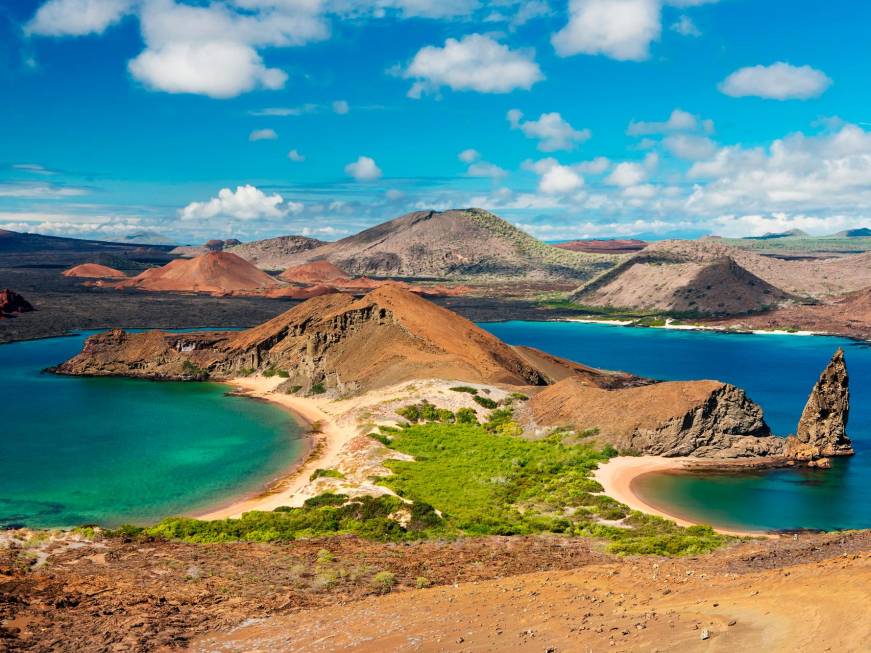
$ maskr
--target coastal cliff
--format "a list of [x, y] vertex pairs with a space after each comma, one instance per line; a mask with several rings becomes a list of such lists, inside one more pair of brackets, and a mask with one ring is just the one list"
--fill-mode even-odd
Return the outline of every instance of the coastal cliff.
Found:
[[763, 410], [748, 398], [744, 391], [732, 385], [714, 381], [664, 382], [640, 387], [610, 390], [582, 386], [573, 379], [566, 379], [542, 391], [530, 401], [529, 409], [536, 423], [557, 426], [568, 426], [579, 431], [595, 432], [594, 438], [601, 445], [610, 444], [622, 452], [668, 456], [690, 456], [716, 458], [736, 458], [782, 455], [785, 440], [773, 436], [763, 417]]
[[174, 380], [224, 380], [257, 373], [284, 378], [284, 389], [293, 393], [349, 396], [412, 380], [435, 379], [508, 387], [532, 395], [523, 417], [531, 430], [567, 426], [599, 446], [610, 445], [622, 452], [676, 457], [687, 456], [717, 460], [743, 460], [751, 464], [793, 464], [800, 462], [826, 467], [828, 456], [853, 453], [845, 431], [849, 403], [848, 380], [843, 352], [839, 349], [813, 389], [795, 436], [787, 438], [773, 436], [760, 408], [742, 389], [716, 380], [659, 382], [623, 373], [596, 369], [525, 347], [512, 347], [469, 321], [398, 286], [383, 286], [360, 298], [340, 293], [313, 298], [254, 328], [239, 332], [168, 333], [156, 331], [132, 334], [117, 329], [88, 338], [82, 352], [53, 370], [70, 375], [125, 376]]

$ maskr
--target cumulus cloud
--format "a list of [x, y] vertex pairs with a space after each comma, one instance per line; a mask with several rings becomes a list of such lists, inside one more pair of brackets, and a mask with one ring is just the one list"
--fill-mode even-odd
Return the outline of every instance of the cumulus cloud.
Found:
[[797, 133], [775, 141], [767, 148], [723, 147], [709, 160], [694, 163], [687, 174], [698, 182], [688, 202], [693, 210], [764, 214], [776, 212], [809, 214], [851, 212], [855, 215], [871, 211], [871, 133], [856, 125], [848, 124], [837, 130], [813, 136]]
[[679, 108], [675, 108], [667, 120], [662, 122], [650, 121], [631, 121], [627, 129], [627, 134], [633, 136], [651, 135], [685, 131], [692, 131], [701, 130], [709, 133], [713, 131], [713, 122], [709, 120], [702, 120], [697, 116]]
[[612, 172], [606, 179], [606, 183], [622, 187], [630, 187], [638, 184], [646, 179], [647, 174], [644, 166], [638, 163], [632, 162], [621, 162], [615, 166]]
[[228, 41], [222, 42], [172, 44], [159, 49], [148, 49], [129, 62], [128, 67], [132, 75], [151, 89], [174, 93], [189, 93], [206, 95], [218, 99], [230, 98], [255, 88], [278, 89], [284, 86], [288, 75], [278, 69], [265, 67], [259, 55], [250, 46]]
[[467, 170], [467, 176], [472, 177], [481, 177], [495, 179], [502, 178], [508, 174], [506, 170], [495, 164], [484, 161], [479, 161], [471, 164]]
[[544, 77], [531, 52], [513, 50], [488, 36], [477, 34], [470, 34], [461, 39], [447, 38], [444, 47], [427, 46], [419, 50], [401, 74], [405, 78], [415, 80], [408, 93], [409, 97], [417, 99], [427, 92], [436, 92], [443, 86], [456, 90], [470, 90], [485, 93], [505, 93], [517, 89], [528, 89]]
[[760, 65], [742, 68], [734, 72], [721, 82], [718, 87], [721, 92], [732, 97], [746, 97], [751, 96], [774, 100], [808, 99], [820, 96], [831, 85], [832, 80], [824, 73], [807, 65], [799, 67], [782, 62], [778, 62], [769, 66]]
[[291, 149], [288, 153], [288, 157], [291, 161], [296, 162], [301, 162], [305, 161], [305, 156], [299, 153], [297, 149]]
[[538, 186], [539, 192], [549, 195], [563, 195], [575, 192], [581, 189], [584, 184], [584, 179], [576, 170], [569, 166], [560, 163], [555, 159], [551, 157], [533, 162], [526, 162], [525, 167], [540, 175]]
[[7, 184], [0, 184], [0, 198], [56, 199], [85, 195], [89, 193], [88, 189], [66, 186], [42, 184], [20, 183], [11, 183]]
[[559, 56], [569, 56], [578, 54], [603, 55], [619, 60], [641, 61], [648, 58], [650, 44], [659, 39], [661, 33], [660, 0], [571, 0], [569, 4], [569, 22], [564, 28], [552, 36], [551, 42]]
[[348, 175], [359, 181], [370, 181], [378, 179], [382, 176], [382, 172], [372, 157], [364, 156], [360, 156], [357, 160], [346, 165], [344, 169]]
[[297, 46], [328, 37], [329, 31], [318, 3], [306, 2], [276, 3], [241, 2], [246, 11], [237, 11], [223, 3], [213, 3], [205, 6], [180, 4], [170, 0], [143, 0], [140, 11], [140, 26], [147, 49], [128, 63], [132, 75], [151, 89], [174, 93], [188, 93], [201, 94], [216, 98], [229, 98], [257, 88], [274, 89], [282, 88], [287, 80], [287, 74], [280, 69], [267, 67], [258, 52], [258, 48]]
[[544, 113], [536, 120], [522, 120], [522, 112], [516, 109], [512, 109], [506, 114], [512, 129], [519, 129], [528, 137], [539, 140], [538, 149], [545, 152], [574, 149], [577, 143], [582, 143], [591, 137], [590, 129], [576, 130], [556, 112]]
[[689, 134], [675, 134], [667, 137], [662, 141], [668, 151], [679, 158], [687, 160], [699, 160], [706, 159], [714, 155], [717, 149], [716, 143], [705, 136]]
[[333, 112], [339, 115], [344, 115], [349, 113], [350, 109], [348, 101], [342, 100], [337, 100], [332, 103], [332, 108]]
[[249, 141], [274, 140], [278, 138], [277, 134], [274, 130], [269, 128], [254, 130], [249, 134]]
[[458, 154], [459, 160], [463, 162], [468, 164], [473, 162], [480, 158], [480, 153], [474, 149], [470, 148], [462, 151]]
[[25, 28], [26, 33], [47, 36], [80, 36], [88, 34], [100, 34], [132, 10], [134, 4], [133, 0], [50, 0], [41, 6]]
[[702, 33], [691, 18], [686, 15], [681, 15], [678, 20], [673, 23], [670, 28], [673, 31], [683, 36], [694, 37], [698, 37], [702, 35]]
[[218, 196], [204, 202], [192, 202], [180, 210], [180, 217], [184, 220], [198, 220], [220, 218], [245, 221], [250, 220], [281, 218], [290, 213], [299, 213], [303, 208], [303, 204], [296, 202], [285, 202], [283, 197], [279, 194], [268, 195], [254, 186], [250, 185], [237, 186], [235, 192], [228, 188], [224, 188], [219, 191]]

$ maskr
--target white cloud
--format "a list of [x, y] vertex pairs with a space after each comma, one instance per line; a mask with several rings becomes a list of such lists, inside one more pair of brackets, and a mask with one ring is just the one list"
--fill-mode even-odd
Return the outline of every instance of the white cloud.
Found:
[[427, 46], [418, 51], [402, 74], [404, 78], [416, 80], [408, 92], [408, 97], [419, 98], [426, 92], [437, 92], [440, 87], [446, 86], [454, 90], [471, 90], [484, 93], [504, 93], [517, 89], [528, 89], [544, 77], [533, 59], [532, 53], [512, 50], [488, 36], [477, 34], [470, 34], [461, 39], [447, 38], [444, 47]]
[[41, 184], [22, 183], [20, 184], [0, 184], [0, 197], [15, 198], [42, 199], [56, 199], [86, 195], [89, 191], [87, 189], [65, 186], [61, 186]]
[[350, 109], [348, 102], [344, 100], [337, 100], [332, 103], [332, 108], [333, 112], [339, 115], [344, 115], [349, 113]]
[[459, 160], [463, 162], [468, 164], [473, 162], [480, 158], [480, 153], [474, 149], [470, 148], [462, 151], [458, 154]]
[[249, 111], [249, 115], [260, 117], [277, 117], [300, 116], [306, 114], [313, 113], [319, 110], [319, 105], [313, 104], [307, 104], [296, 107], [273, 107]]
[[297, 46], [327, 37], [329, 33], [319, 2], [239, 2], [247, 10], [238, 12], [231, 6], [217, 2], [204, 6], [179, 4], [171, 0], [142, 0], [140, 12], [140, 26], [147, 48], [127, 65], [131, 74], [151, 89], [175, 93], [201, 94], [216, 98], [229, 98], [257, 88], [274, 89], [282, 88], [287, 80], [287, 74], [280, 69], [267, 67], [258, 52], [258, 48]]
[[574, 149], [577, 143], [582, 143], [591, 137], [590, 129], [576, 130], [556, 112], [542, 113], [538, 120], [521, 121], [523, 113], [516, 109], [512, 109], [506, 114], [512, 129], [520, 129], [527, 137], [539, 139], [538, 149], [545, 152]]
[[79, 36], [89, 34], [99, 34], [130, 12], [134, 4], [133, 0], [49, 0], [40, 7], [25, 29], [27, 33], [48, 36]]
[[838, 231], [861, 227], [867, 227], [869, 222], [867, 217], [844, 215], [820, 216], [778, 212], [771, 214], [727, 215], [719, 216], [712, 221], [714, 233], [721, 236], [730, 237], [760, 236], [769, 233], [777, 233], [797, 229], [816, 235], [829, 235]]
[[688, 134], [675, 134], [667, 137], [662, 141], [668, 151], [679, 158], [689, 160], [700, 160], [709, 158], [714, 155], [717, 150], [716, 144], [710, 139], [704, 136]]
[[582, 162], [574, 167], [581, 172], [595, 175], [602, 174], [610, 167], [611, 163], [607, 157], [601, 156], [591, 160]]
[[643, 165], [633, 162], [621, 162], [615, 166], [611, 174], [607, 177], [605, 181], [610, 184], [622, 187], [628, 187], [636, 185], [645, 180], [647, 175]]
[[734, 97], [744, 97], [751, 96], [769, 99], [783, 100], [794, 99], [808, 99], [820, 96], [832, 83], [831, 79], [822, 72], [806, 65], [798, 67], [782, 62], [778, 62], [769, 66], [760, 65], [742, 68], [734, 72], [719, 84], [718, 89], [725, 94]]
[[524, 166], [540, 175], [538, 186], [539, 192], [551, 195], [563, 195], [580, 190], [584, 184], [584, 178], [572, 167], [561, 164], [554, 158], [546, 158], [533, 162], [526, 162]]
[[578, 54], [603, 55], [619, 60], [641, 61], [648, 58], [650, 44], [659, 39], [661, 31], [660, 10], [660, 0], [569, 0], [569, 22], [564, 28], [552, 36], [551, 41], [558, 55], [567, 56]]
[[230, 98], [258, 87], [269, 89], [283, 88], [288, 75], [278, 69], [265, 67], [261, 59], [254, 49], [246, 45], [229, 41], [197, 44], [189, 43], [177, 43], [158, 49], [147, 49], [128, 63], [129, 71], [151, 89], [175, 93], [189, 93], [206, 95], [217, 99]]
[[694, 164], [687, 175], [699, 181], [688, 201], [688, 207], [695, 211], [754, 214], [769, 214], [774, 212], [815, 214], [850, 213], [858, 215], [871, 211], [871, 133], [856, 125], [848, 124], [835, 131], [812, 136], [796, 133], [775, 141], [767, 148], [722, 147], [711, 159]]
[[484, 161], [478, 161], [470, 164], [467, 171], [467, 176], [472, 177], [482, 177], [496, 179], [503, 177], [507, 175], [507, 171], [495, 164]]
[[288, 158], [292, 161], [297, 162], [301, 162], [305, 161], [305, 156], [299, 153], [297, 149], [291, 149], [288, 153]]
[[691, 18], [686, 15], [681, 15], [678, 20], [671, 25], [670, 29], [675, 32], [683, 36], [694, 37], [698, 37], [702, 35], [702, 33]]
[[702, 130], [708, 132], [713, 131], [713, 122], [709, 120], [703, 120], [693, 114], [676, 107], [672, 112], [667, 120], [663, 122], [636, 121], [632, 120], [627, 129], [627, 135], [636, 136], [688, 131]]
[[249, 134], [249, 141], [274, 140], [278, 138], [277, 134], [274, 130], [269, 128], [254, 130]]
[[350, 176], [359, 181], [369, 181], [378, 179], [382, 176], [382, 172], [373, 159], [367, 156], [360, 156], [356, 161], [346, 165], [344, 171]]
[[45, 175], [51, 175], [55, 173], [42, 165], [30, 163], [21, 163], [17, 164], [13, 164], [11, 168], [18, 170], [34, 174]]
[[184, 220], [200, 220], [216, 218], [224, 218], [236, 220], [252, 220], [281, 218], [290, 213], [298, 213], [302, 211], [303, 205], [297, 202], [285, 202], [280, 194], [267, 195], [259, 189], [251, 185], [238, 186], [234, 192], [227, 188], [220, 189], [218, 196], [204, 202], [192, 202], [180, 210], [180, 217]]

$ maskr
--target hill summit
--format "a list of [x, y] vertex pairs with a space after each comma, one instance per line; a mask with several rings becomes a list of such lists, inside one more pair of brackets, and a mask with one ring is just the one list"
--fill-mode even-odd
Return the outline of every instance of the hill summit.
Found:
[[282, 259], [280, 267], [288, 268], [320, 260], [328, 261], [349, 274], [388, 277], [448, 278], [479, 276], [561, 278], [584, 279], [614, 263], [611, 257], [567, 251], [545, 244], [493, 214], [481, 209], [413, 212], [372, 227], [352, 236], [305, 251], [293, 253]]

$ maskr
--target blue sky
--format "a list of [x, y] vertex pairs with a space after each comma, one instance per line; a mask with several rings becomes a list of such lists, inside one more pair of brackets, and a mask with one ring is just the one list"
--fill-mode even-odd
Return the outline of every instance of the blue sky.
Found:
[[414, 209], [472, 206], [487, 208], [545, 239], [629, 236], [755, 235], [798, 227], [819, 234], [871, 223], [871, 58], [867, 39], [871, 2], [801, 0], [494, 0], [48, 0], [6, 0], [0, 14], [0, 227], [51, 234], [111, 238], [144, 229], [187, 242], [230, 236], [246, 239], [298, 232], [331, 240]]

